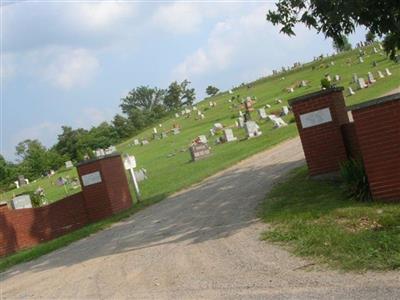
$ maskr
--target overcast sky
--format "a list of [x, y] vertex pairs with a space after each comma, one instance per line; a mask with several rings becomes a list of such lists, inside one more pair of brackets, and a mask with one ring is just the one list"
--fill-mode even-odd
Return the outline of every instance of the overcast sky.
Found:
[[[9, 160], [14, 159], [15, 145], [26, 138], [38, 138], [47, 146], [55, 144], [61, 125], [89, 128], [113, 117], [119, 110], [120, 98], [133, 88], [143, 84], [166, 88], [171, 81], [189, 79], [196, 89], [198, 101], [203, 97], [206, 85], [212, 84], [224, 90], [245, 81], [249, 81], [270, 74], [272, 70], [292, 64], [297, 61], [305, 62], [320, 54], [332, 53], [331, 41], [303, 27], [297, 27], [297, 36], [290, 38], [279, 33], [279, 29], [265, 21], [265, 14], [274, 4], [266, 2], [234, 2], [230, 3], [206, 2], [127, 2], [58, 2], [23, 1], [1, 6], [2, 22], [2, 70], [1, 153]], [[364, 39], [365, 31], [361, 29], [349, 39], [353, 42]]]

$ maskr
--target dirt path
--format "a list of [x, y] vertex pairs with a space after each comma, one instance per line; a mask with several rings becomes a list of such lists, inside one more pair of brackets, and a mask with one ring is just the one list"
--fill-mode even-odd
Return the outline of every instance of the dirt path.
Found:
[[129, 219], [99, 233], [31, 262], [19, 265], [2, 275], [0, 299], [68, 298], [75, 299], [91, 298], [186, 299], [201, 298], [205, 299], [226, 298], [316, 299], [325, 298], [395, 299], [400, 297], [400, 279], [399, 272], [382, 273], [350, 274], [324, 270], [306, 270], [307, 261], [293, 256], [281, 248], [259, 240], [260, 233], [268, 227], [255, 217], [257, 206], [270, 188], [272, 183], [293, 168], [304, 163], [300, 140], [294, 139], [250, 158], [198, 184], [138, 213]]

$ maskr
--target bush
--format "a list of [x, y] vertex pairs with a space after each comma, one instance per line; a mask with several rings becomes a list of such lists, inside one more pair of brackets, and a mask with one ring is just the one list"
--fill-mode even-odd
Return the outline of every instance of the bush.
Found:
[[325, 78], [321, 79], [321, 87], [327, 89], [331, 88], [331, 84], [329, 80]]
[[372, 196], [370, 190], [368, 181], [363, 162], [361, 160], [351, 159], [341, 164], [341, 174], [343, 181], [343, 186], [349, 196], [357, 200], [362, 201], [372, 201]]

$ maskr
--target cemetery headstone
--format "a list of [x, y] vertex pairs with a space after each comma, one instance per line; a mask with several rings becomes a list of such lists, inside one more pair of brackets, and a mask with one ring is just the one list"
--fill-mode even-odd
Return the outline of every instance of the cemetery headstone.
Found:
[[243, 117], [239, 117], [237, 120], [238, 122], [238, 126], [239, 128], [243, 128], [244, 126], [244, 118]]
[[384, 78], [385, 77], [381, 71], [378, 71], [378, 74], [379, 78]]
[[202, 159], [203, 159], [210, 155], [210, 149], [207, 143], [202, 143], [198, 144], [196, 143], [192, 145], [191, 145], [189, 149], [191, 155], [192, 161], [196, 161]]
[[287, 123], [283, 121], [283, 119], [274, 115], [270, 115], [268, 116], [270, 120], [274, 123], [274, 128], [280, 128], [284, 126], [287, 126]]
[[285, 116], [289, 114], [289, 110], [287, 106], [283, 106], [281, 111], [281, 115]]
[[354, 95], [355, 93], [350, 86], [349, 88], [348, 86], [348, 90], [350, 95]]
[[68, 160], [70, 161], [66, 161], [65, 163], [65, 167], [68, 169], [73, 168], [73, 164], [72, 161]]
[[196, 141], [201, 142], [199, 143], [207, 144], [208, 141], [206, 136], [205, 135], [201, 135], [199, 136], [198, 136]]
[[259, 129], [259, 127], [256, 122], [252, 121], [248, 121], [244, 123], [246, 132], [248, 138], [257, 137], [261, 135], [262, 133]]
[[341, 80], [340, 75], [335, 75], [335, 77], [334, 77], [336, 82]]
[[359, 63], [364, 63], [364, 59], [361, 57], [359, 57]]
[[267, 116], [266, 112], [264, 108], [260, 108], [259, 110], [258, 108], [258, 112], [260, 119], [264, 119], [263, 120], [267, 118]]
[[19, 187], [25, 186], [27, 183], [25, 179], [24, 175], [19, 175], [18, 178]]
[[377, 82], [376, 81], [374, 78], [373, 74], [370, 72], [368, 72], [368, 80], [370, 84]]
[[232, 129], [228, 128], [227, 128], [223, 130], [224, 134], [224, 139], [227, 143], [228, 142], [236, 141], [237, 139], [238, 138], [234, 137]]
[[363, 89], [367, 87], [367, 86], [364, 79], [362, 78], [358, 78], [358, 87], [359, 89]]
[[140, 145], [140, 143], [138, 139], [134, 139], [134, 145]]
[[141, 145], [143, 145], [141, 146], [149, 144], [149, 142], [145, 139], [141, 141]]
[[357, 83], [358, 82], [358, 78], [357, 74], [354, 73], [352, 77], [353, 83]]
[[20, 195], [11, 200], [11, 205], [13, 209], [19, 209], [32, 208], [32, 203], [29, 195], [27, 194], [23, 195]]
[[180, 128], [173, 128], [172, 131], [174, 135], [176, 135], [180, 133]]
[[177, 113], [175, 113], [175, 118], [179, 118], [179, 114]]
[[167, 137], [168, 136], [166, 132], [162, 132], [161, 134], [161, 138], [163, 138], [163, 139]]
[[391, 76], [392, 74], [388, 68], [385, 68], [385, 72], [387, 76]]
[[265, 107], [267, 108], [271, 108], [271, 105], [270, 104], [266, 104]]

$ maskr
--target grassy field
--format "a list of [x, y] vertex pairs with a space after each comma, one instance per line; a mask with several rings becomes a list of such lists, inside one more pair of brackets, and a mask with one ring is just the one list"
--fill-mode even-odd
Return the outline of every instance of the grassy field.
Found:
[[[237, 142], [217, 145], [213, 145], [214, 137], [210, 137], [210, 144], [212, 148], [212, 156], [205, 160], [194, 163], [190, 163], [190, 156], [187, 149], [192, 140], [200, 134], [208, 135], [210, 129], [214, 123], [219, 122], [226, 126], [234, 126], [240, 107], [233, 107], [228, 101], [232, 96], [226, 92], [200, 102], [196, 106], [206, 115], [204, 120], [195, 120], [195, 113], [189, 118], [167, 118], [162, 123], [162, 128], [158, 128], [159, 132], [171, 129], [174, 123], [178, 123], [182, 129], [180, 135], [170, 135], [164, 139], [151, 141], [152, 127], [116, 147], [122, 153], [127, 153], [135, 155], [139, 167], [147, 168], [149, 179], [141, 183], [141, 187], [144, 200], [162, 198], [169, 194], [192, 184], [249, 156], [297, 135], [297, 130], [294, 123], [290, 123], [288, 127], [274, 130], [271, 122], [259, 121], [257, 114], [253, 112], [253, 119], [258, 122], [263, 133], [260, 137], [249, 140], [243, 140], [245, 134], [243, 129], [234, 128], [234, 134], [239, 138]], [[251, 88], [243, 87], [234, 90], [234, 95], [240, 95], [240, 99], [249, 96], [255, 96], [257, 100], [255, 108], [263, 107], [266, 103], [272, 106], [267, 113], [278, 113], [282, 106], [287, 104], [287, 100], [294, 97], [315, 91], [320, 89], [320, 81], [328, 72], [332, 78], [337, 74], [341, 75], [341, 80], [335, 84], [346, 87], [352, 86], [357, 94], [348, 97], [345, 91], [347, 105], [354, 104], [377, 97], [399, 86], [400, 78], [400, 65], [392, 62], [380, 54], [373, 54], [370, 46], [366, 50], [365, 63], [358, 63], [358, 50], [352, 51], [315, 62], [306, 64], [301, 68], [281, 75], [261, 79], [251, 84]], [[35, 190], [39, 186], [44, 187], [49, 203], [80, 190], [70, 190], [66, 192], [63, 187], [58, 187], [52, 183], [60, 176], [76, 177], [76, 169], [58, 172], [51, 178], [40, 179], [23, 189]], [[356, 86], [350, 82], [353, 72], [366, 79], [368, 71], [372, 71], [375, 75], [377, 82], [369, 88], [357, 91]], [[389, 67], [393, 75], [382, 79], [377, 78], [376, 70], [384, 71], [385, 67]], [[151, 143], [144, 146], [132, 146], [133, 138], [147, 138]], [[286, 88], [296, 85], [302, 80], [308, 80], [308, 87], [294, 88], [294, 93], [287, 93]], [[22, 189], [11, 191], [1, 196], [2, 200], [10, 200], [13, 194], [20, 194]], [[215, 101], [218, 105], [212, 108], [208, 107], [208, 101]], [[276, 104], [275, 98], [283, 99], [283, 104]], [[374, 60], [379, 64], [376, 68], [371, 65]], [[285, 117], [287, 122], [291, 121], [292, 115]], [[335, 64], [331, 65], [332, 60]]]
[[324, 182], [312, 180], [308, 178], [306, 166], [293, 171], [287, 181], [276, 185], [266, 199], [261, 211], [261, 217], [267, 222], [272, 224], [272, 229], [264, 233], [264, 238], [284, 245], [295, 254], [308, 257], [318, 262], [328, 263], [331, 267], [359, 271], [370, 270], [387, 270], [400, 268], [400, 208], [398, 204], [368, 203], [357, 202], [347, 198], [341, 188], [340, 183]]

